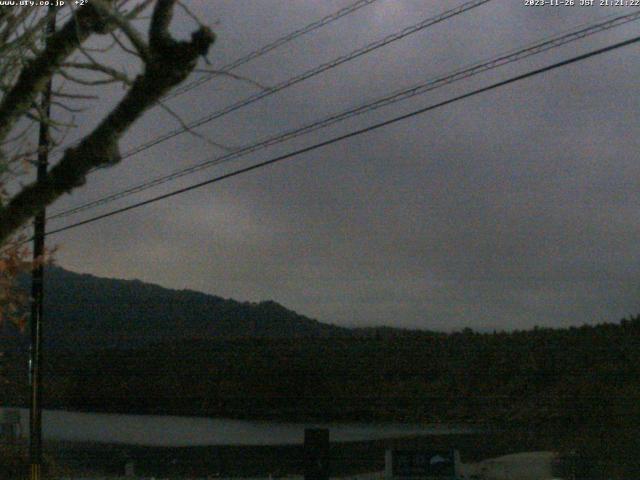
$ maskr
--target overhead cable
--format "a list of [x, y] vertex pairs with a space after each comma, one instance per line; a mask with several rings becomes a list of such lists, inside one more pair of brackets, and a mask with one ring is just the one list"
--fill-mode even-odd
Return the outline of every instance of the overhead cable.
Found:
[[453, 17], [478, 7], [493, 0], [472, 0], [436, 16], [428, 18], [416, 24], [357, 49], [281, 82], [274, 86], [251, 95], [220, 110], [216, 111], [175, 130], [165, 133], [122, 154], [123, 159], [130, 157], [181, 134], [205, 124], [283, 90], [378, 49]]
[[160, 185], [207, 168], [239, 158], [269, 147], [332, 125], [345, 120], [428, 92], [450, 84], [558, 47], [594, 34], [606, 30], [640, 19], [640, 11], [617, 17], [586, 26], [582, 26], [572, 32], [537, 42], [523, 48], [504, 53], [485, 61], [479, 62], [447, 74], [395, 92], [376, 100], [291, 130], [279, 134], [240, 148], [223, 155], [214, 157], [189, 167], [180, 169], [168, 174], [141, 183], [101, 198], [50, 216], [49, 220], [68, 216], [109, 203], [116, 200]]
[[379, 0], [359, 0], [337, 11], [292, 32], [237, 59], [221, 67], [219, 72], [214, 72], [205, 77], [195, 80], [176, 89], [164, 98], [173, 98], [193, 89], [205, 83], [218, 76], [223, 72], [228, 72], [235, 69], [292, 41], [297, 38], [331, 23], [341, 18]]
[[250, 166], [243, 168], [167, 193], [81, 221], [47, 232], [48, 236], [75, 228], [169, 198], [258, 169], [322, 148], [326, 146], [352, 138], [399, 122], [485, 92], [489, 91], [563, 67], [627, 46], [640, 42], [640, 35], [639, 36], [562, 61], [495, 83], [429, 106], [350, 132], [276, 157]]

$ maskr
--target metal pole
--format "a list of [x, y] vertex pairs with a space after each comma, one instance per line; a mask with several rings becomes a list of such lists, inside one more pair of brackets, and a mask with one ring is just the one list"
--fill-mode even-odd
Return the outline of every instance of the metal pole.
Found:
[[[30, 330], [31, 337], [29, 370], [30, 376], [30, 442], [29, 446], [30, 480], [40, 480], [42, 473], [42, 407], [41, 403], [42, 345], [43, 295], [44, 266], [43, 262], [45, 238], [45, 222], [46, 214], [44, 206], [36, 215], [34, 221], [34, 237], [33, 252], [34, 266], [32, 272], [32, 288]], [[43, 182], [47, 176], [49, 140], [49, 121], [52, 84], [51, 78], [42, 93], [41, 106], [43, 117], [40, 122], [37, 174], [37, 182]], [[45, 32], [45, 42], [49, 42], [49, 38], [55, 31], [55, 24], [56, 16], [55, 7], [51, 1], [48, 12], [50, 16]]]

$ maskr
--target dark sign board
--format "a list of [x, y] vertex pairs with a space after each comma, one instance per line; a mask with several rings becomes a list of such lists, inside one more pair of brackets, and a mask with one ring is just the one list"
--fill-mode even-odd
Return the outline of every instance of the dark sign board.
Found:
[[304, 476], [305, 480], [329, 480], [329, 429], [319, 429], [310, 428], [305, 430], [304, 445]]
[[414, 478], [418, 477], [455, 478], [455, 454], [453, 450], [449, 451], [402, 450], [392, 450], [392, 473], [395, 478]]

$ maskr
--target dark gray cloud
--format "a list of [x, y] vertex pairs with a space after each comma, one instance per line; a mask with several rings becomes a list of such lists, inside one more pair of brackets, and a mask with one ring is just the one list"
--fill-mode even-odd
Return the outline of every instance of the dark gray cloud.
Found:
[[[640, 257], [634, 241], [640, 234], [640, 178], [637, 80], [639, 63], [637, 45], [482, 95], [304, 156], [54, 237], [61, 246], [60, 264], [75, 270], [117, 277], [138, 278], [172, 287], [196, 289], [243, 300], [273, 299], [322, 321], [355, 325], [382, 324], [426, 328], [518, 328], [613, 320], [639, 312]], [[376, 98], [384, 94], [579, 25], [630, 9], [590, 7], [525, 7], [521, 1], [498, 0], [381, 49], [197, 129], [211, 139], [232, 146], [243, 145]], [[383, 0], [239, 69], [240, 74], [271, 85], [460, 3]], [[213, 69], [350, 2], [237, 1], [231, 2], [187, 1], [205, 23], [215, 23], [220, 38], [212, 55]], [[630, 37], [637, 32], [637, 22], [508, 67], [351, 120], [231, 164], [208, 170], [111, 205], [115, 206], [166, 191], [408, 111], [500, 79]], [[193, 136], [181, 135], [108, 170], [97, 172], [87, 186], [60, 202], [55, 211], [222, 153]], [[221, 78], [170, 102], [188, 122], [257, 91], [253, 85]], [[168, 114], [154, 109], [124, 140], [124, 150], [177, 126]], [[185, 36], [193, 26], [179, 14], [174, 31]], [[86, 120], [89, 125], [108, 104], [110, 91]]]

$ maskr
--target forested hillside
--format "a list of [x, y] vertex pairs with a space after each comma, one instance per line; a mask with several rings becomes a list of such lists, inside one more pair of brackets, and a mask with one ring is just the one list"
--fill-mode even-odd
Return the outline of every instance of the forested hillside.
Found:
[[[640, 316], [614, 323], [558, 329], [536, 328], [526, 331], [479, 333], [468, 329], [455, 333], [410, 331], [391, 328], [347, 329], [322, 324], [292, 312], [273, 302], [247, 304], [187, 291], [176, 292], [151, 285], [81, 276], [61, 271], [56, 296], [66, 300], [50, 308], [46, 328], [47, 335], [66, 339], [45, 350], [44, 403], [49, 408], [113, 412], [210, 416], [262, 419], [342, 421], [380, 421], [470, 423], [490, 427], [544, 433], [556, 446], [586, 448], [604, 462], [613, 457], [627, 456], [624, 469], [633, 468], [640, 446]], [[27, 405], [26, 349], [19, 349], [8, 355], [4, 388], [0, 389], [0, 403], [16, 405]]]
[[[134, 348], [162, 341], [232, 338], [248, 336], [262, 338], [322, 337], [349, 334], [348, 329], [318, 322], [292, 311], [273, 301], [243, 302], [189, 290], [174, 290], [139, 281], [109, 279], [71, 272], [53, 266], [46, 273], [45, 309], [46, 323], [45, 346], [49, 349], [89, 350], [99, 348]], [[19, 334], [9, 322], [0, 323], [0, 347], [27, 346], [28, 336]], [[30, 279], [23, 278], [24, 289], [28, 289]]]
[[[96, 411], [290, 420], [379, 421], [470, 423], [490, 428], [529, 432], [532, 439], [548, 438], [549, 448], [580, 449], [597, 459], [608, 472], [618, 467], [606, 463], [617, 457], [625, 472], [639, 467], [640, 440], [640, 316], [619, 323], [563, 329], [538, 329], [516, 332], [477, 333], [470, 330], [453, 334], [411, 332], [389, 329], [361, 331], [349, 337], [278, 339], [253, 338], [164, 342], [137, 349], [105, 349], [93, 352], [55, 351], [46, 357], [44, 401], [47, 407]], [[2, 403], [26, 405], [26, 360], [14, 358], [10, 381], [0, 393]], [[518, 445], [529, 445], [528, 439]]]
[[640, 317], [619, 323], [564, 329], [536, 329], [524, 332], [480, 334], [468, 330], [462, 333], [442, 334], [381, 330], [374, 335], [333, 338], [264, 339], [254, 338], [220, 340], [163, 342], [146, 348], [123, 350], [107, 349], [91, 353], [69, 351], [48, 355], [45, 402], [51, 407], [105, 411], [293, 419], [380, 420], [544, 424], [574, 426], [606, 420], [610, 425], [640, 418]]

